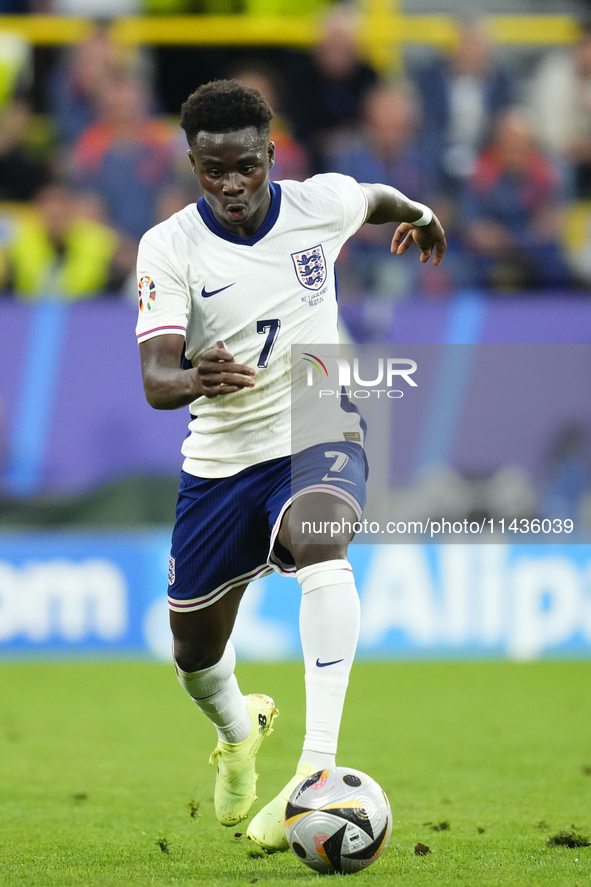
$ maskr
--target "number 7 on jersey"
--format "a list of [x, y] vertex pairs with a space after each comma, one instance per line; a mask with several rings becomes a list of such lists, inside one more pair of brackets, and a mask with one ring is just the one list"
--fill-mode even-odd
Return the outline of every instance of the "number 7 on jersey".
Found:
[[281, 321], [278, 319], [269, 319], [267, 320], [259, 320], [257, 323], [257, 333], [261, 334], [268, 333], [258, 361], [257, 366], [261, 368], [267, 367], [271, 354], [281, 326]]

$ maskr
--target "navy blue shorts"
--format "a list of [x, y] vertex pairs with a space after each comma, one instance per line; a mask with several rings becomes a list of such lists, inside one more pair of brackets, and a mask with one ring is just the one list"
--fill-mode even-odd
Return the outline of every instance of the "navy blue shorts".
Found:
[[230, 590], [275, 570], [284, 575], [295, 575], [296, 569], [291, 555], [276, 539], [284, 512], [295, 498], [311, 492], [326, 492], [338, 497], [350, 504], [359, 520], [365, 505], [367, 469], [365, 453], [360, 445], [352, 442], [316, 445], [296, 455], [260, 463], [227, 478], [201, 478], [182, 472], [173, 533], [169, 569], [169, 607], [178, 612], [197, 610], [209, 606]]

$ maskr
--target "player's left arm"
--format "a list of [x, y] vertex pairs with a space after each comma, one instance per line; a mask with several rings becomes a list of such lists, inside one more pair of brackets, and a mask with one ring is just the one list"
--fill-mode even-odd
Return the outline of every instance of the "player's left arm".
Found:
[[395, 188], [380, 184], [362, 184], [361, 187], [365, 193], [368, 201], [368, 210], [365, 222], [371, 224], [383, 224], [389, 222], [399, 222], [392, 241], [391, 252], [400, 255], [406, 252], [414, 240], [421, 252], [419, 261], [426, 263], [432, 255], [434, 264], [438, 265], [442, 262], [447, 246], [443, 228], [437, 218], [428, 207], [411, 200]]

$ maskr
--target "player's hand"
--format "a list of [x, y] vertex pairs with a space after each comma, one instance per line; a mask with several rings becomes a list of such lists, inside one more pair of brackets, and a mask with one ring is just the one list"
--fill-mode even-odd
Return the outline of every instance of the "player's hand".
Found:
[[223, 341], [217, 341], [215, 346], [204, 353], [196, 367], [199, 385], [201, 394], [209, 398], [214, 398], [218, 396], [237, 392], [245, 388], [254, 387], [255, 383], [253, 378], [255, 374], [255, 369], [234, 363], [234, 358], [228, 351]]
[[447, 246], [444, 231], [437, 217], [433, 216], [430, 224], [419, 227], [408, 222], [401, 223], [397, 228], [391, 244], [391, 252], [400, 255], [407, 251], [414, 241], [421, 251], [420, 262], [427, 263], [433, 254], [433, 264], [438, 265], [442, 262]]

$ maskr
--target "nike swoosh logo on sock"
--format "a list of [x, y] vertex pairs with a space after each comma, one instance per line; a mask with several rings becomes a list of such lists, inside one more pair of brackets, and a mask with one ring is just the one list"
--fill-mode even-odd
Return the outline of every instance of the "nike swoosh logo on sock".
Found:
[[344, 661], [344, 659], [334, 660], [336, 661], [325, 662], [321, 663], [319, 659], [317, 657], [316, 664], [317, 666], [323, 668], [321, 667], [326, 667]]
[[201, 293], [203, 298], [208, 298], [213, 296], [229, 288], [235, 284], [235, 282], [231, 284], [211, 292], [207, 292], [203, 286]]

